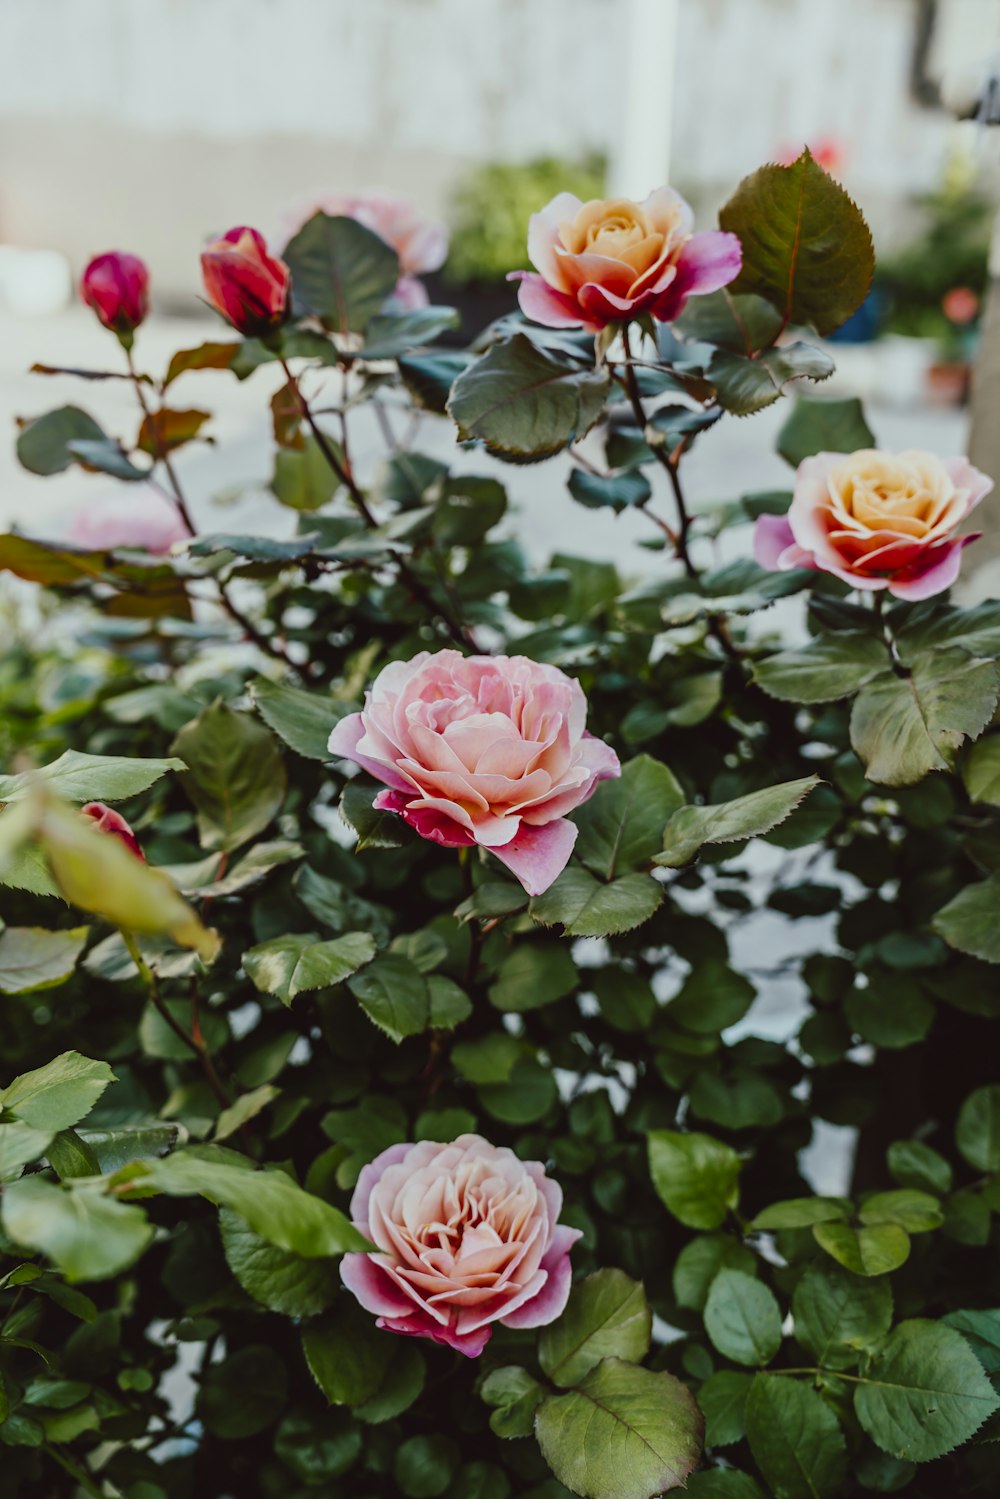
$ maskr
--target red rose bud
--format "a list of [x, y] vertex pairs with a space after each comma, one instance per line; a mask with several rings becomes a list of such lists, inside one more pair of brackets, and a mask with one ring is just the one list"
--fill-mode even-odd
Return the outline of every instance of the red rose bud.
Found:
[[119, 838], [138, 859], [145, 863], [145, 856], [136, 836], [125, 818], [108, 806], [99, 802], [92, 802], [82, 806], [81, 814], [92, 819], [99, 830]]
[[210, 302], [238, 331], [247, 336], [260, 336], [280, 326], [287, 314], [290, 274], [288, 266], [279, 258], [269, 255], [262, 235], [253, 228], [239, 225], [207, 246], [201, 257], [204, 286]]
[[137, 257], [126, 252], [112, 251], [93, 258], [84, 271], [80, 286], [81, 299], [94, 310], [102, 324], [122, 337], [131, 335], [147, 316], [149, 274], [145, 263]]

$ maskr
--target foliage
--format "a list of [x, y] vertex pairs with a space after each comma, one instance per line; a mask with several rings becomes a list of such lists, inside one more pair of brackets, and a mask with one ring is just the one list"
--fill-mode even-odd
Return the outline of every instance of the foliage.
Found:
[[525, 250], [525, 227], [531, 214], [540, 210], [557, 192], [571, 192], [584, 201], [603, 196], [606, 165], [600, 155], [590, 155], [575, 163], [546, 156], [522, 163], [491, 163], [471, 170], [454, 195], [452, 237], [446, 276], [457, 284], [499, 282], [509, 271], [529, 266]]
[[[858, 209], [802, 162], [749, 180], [723, 215], [759, 248], [746, 289], [705, 297], [655, 343], [601, 342], [505, 319], [478, 350], [443, 353], [433, 340], [452, 320], [393, 305], [394, 261], [343, 220], [313, 219], [293, 244], [293, 317], [279, 334], [187, 349], [135, 389], [151, 412], [112, 434], [78, 406], [43, 414], [21, 431], [20, 460], [39, 475], [76, 465], [127, 482], [148, 469], [185, 504], [167, 448], [200, 438], [188, 404], [202, 368], [229, 371], [273, 423], [275, 502], [298, 511], [292, 539], [206, 533], [155, 561], [122, 547], [86, 552], [20, 536], [0, 538], [1, 566], [39, 585], [35, 616], [12, 633], [0, 667], [0, 1057], [0, 1421], [5, 1495], [183, 1499], [222, 1496], [648, 1499], [686, 1483], [694, 1499], [847, 1499], [866, 1493], [995, 1495], [1000, 1371], [1000, 1084], [996, 1062], [1000, 604], [959, 611], [943, 598], [875, 610], [818, 572], [769, 573], [750, 560], [749, 521], [785, 510], [788, 495], [745, 488], [714, 506], [685, 504], [682, 455], [718, 421], [787, 400], [779, 448], [789, 461], [869, 442], [860, 406], [792, 394], [829, 367], [786, 313], [830, 327], [867, 288], [866, 233]], [[589, 702], [588, 730], [615, 746], [625, 768], [573, 814], [577, 844], [563, 875], [533, 898], [490, 855], [420, 839], [326, 743], [385, 664], [443, 648], [524, 654], [578, 677]], [[340, 1283], [340, 1256], [369, 1251], [349, 1204], [364, 1167], [392, 1146], [473, 1132], [545, 1166], [566, 1197], [561, 1221], [580, 1232], [567, 1308], [541, 1329], [498, 1325], [479, 1360], [380, 1329]], [[530, 462], [557, 452], [579, 503], [633, 509], [650, 520], [651, 563], [641, 580], [565, 548], [539, 568], [505, 526], [508, 472], [485, 455]], [[470, 457], [453, 466], [401, 440], [414, 412], [457, 425]], [[351, 461], [355, 406], [378, 402], [392, 444], [378, 475]], [[142, 842], [147, 865], [72, 810], [93, 799], [114, 803]], [[806, 171], [820, 212], [771, 214]], [[815, 236], [852, 247], [834, 296]], [[850, 1160], [815, 1155], [834, 1127], [850, 1133]], [[547, 165], [537, 198], [578, 183]], [[806, 240], [790, 283], [790, 234]]]

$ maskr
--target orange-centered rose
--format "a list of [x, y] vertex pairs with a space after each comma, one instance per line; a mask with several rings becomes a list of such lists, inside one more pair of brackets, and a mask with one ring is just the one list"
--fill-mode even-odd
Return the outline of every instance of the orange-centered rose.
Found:
[[651, 193], [641, 204], [624, 198], [583, 202], [570, 193], [559, 194], [539, 213], [531, 216], [527, 252], [537, 272], [513, 272], [510, 279], [520, 280], [519, 303], [527, 318], [551, 327], [581, 327], [594, 333], [613, 323], [624, 323], [645, 313], [665, 323], [680, 315], [688, 296], [716, 291], [734, 279], [741, 267], [741, 248], [737, 236], [716, 230], [692, 234], [692, 212], [685, 200], [666, 186]]
[[992, 487], [992, 481], [961, 457], [943, 461], [929, 453], [912, 449], [896, 455], [868, 448], [851, 454], [821, 453], [804, 460], [798, 468], [792, 502], [786, 516], [760, 516], [755, 533], [756, 560], [769, 569], [814, 568], [829, 572], [860, 590], [886, 590], [905, 600], [923, 600], [949, 587], [959, 575], [961, 550], [978, 535], [955, 536], [956, 528]]

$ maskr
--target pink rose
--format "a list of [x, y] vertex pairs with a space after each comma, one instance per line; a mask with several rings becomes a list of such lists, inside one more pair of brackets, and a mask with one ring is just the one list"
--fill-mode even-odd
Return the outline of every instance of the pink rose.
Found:
[[130, 336], [143, 321], [148, 311], [148, 269], [140, 258], [127, 252], [113, 251], [94, 257], [88, 264], [81, 279], [80, 297], [95, 313], [104, 326], [131, 341]]
[[255, 229], [239, 225], [208, 245], [201, 255], [203, 280], [208, 300], [239, 332], [248, 337], [260, 336], [280, 326], [287, 314], [290, 279], [290, 270], [282, 260], [268, 253], [264, 237]]
[[312, 202], [306, 211], [294, 217], [289, 237], [297, 232], [318, 210], [328, 215], [354, 218], [377, 235], [398, 253], [401, 275], [395, 290], [396, 298], [407, 311], [428, 305], [429, 297], [417, 276], [440, 269], [446, 259], [449, 241], [448, 228], [441, 222], [424, 217], [409, 200], [388, 194], [373, 192], [359, 195], [326, 195]]
[[81, 814], [93, 821], [97, 829], [109, 835], [117, 837], [134, 856], [146, 863], [144, 853], [138, 840], [130, 825], [124, 817], [113, 809], [100, 802], [89, 802], [81, 808]]
[[541, 212], [531, 216], [527, 252], [537, 272], [512, 271], [508, 279], [520, 281], [519, 304], [526, 317], [550, 327], [580, 327], [595, 333], [612, 323], [625, 323], [646, 313], [664, 323], [680, 316], [688, 296], [714, 292], [732, 281], [741, 269], [742, 252], [737, 236], [717, 230], [691, 234], [693, 216], [689, 205], [672, 189], [663, 186], [638, 204], [626, 198], [583, 202], [570, 193], [560, 193]]
[[361, 1171], [350, 1209], [355, 1225], [377, 1248], [373, 1254], [353, 1253], [343, 1256], [341, 1274], [345, 1285], [386, 1330], [443, 1343], [472, 1358], [479, 1355], [490, 1338], [494, 1321], [515, 1329], [547, 1325], [564, 1310], [571, 1284], [570, 1250], [580, 1231], [558, 1224], [563, 1192], [538, 1162], [523, 1162], [508, 1148], [497, 1148], [476, 1134], [464, 1134], [448, 1145], [429, 1141], [391, 1146]]
[[943, 461], [929, 453], [912, 449], [896, 455], [865, 448], [848, 455], [824, 452], [805, 459], [798, 467], [792, 502], [786, 516], [763, 515], [757, 519], [754, 542], [757, 561], [768, 569], [814, 568], [831, 573], [860, 590], [888, 589], [896, 597], [912, 601], [928, 598], [951, 586], [959, 575], [961, 550], [978, 535], [954, 536], [957, 527], [992, 487], [992, 481], [961, 457]]
[[76, 512], [70, 525], [70, 540], [84, 550], [103, 551], [119, 548], [134, 548], [158, 555], [167, 554], [175, 543], [189, 539], [189, 533], [176, 508], [171, 502], [152, 489], [142, 489], [137, 495], [134, 488], [128, 495], [116, 494], [87, 503]]
[[620, 775], [619, 760], [609, 745], [585, 732], [587, 702], [580, 685], [557, 668], [522, 657], [464, 657], [453, 649], [385, 666], [367, 694], [363, 711], [339, 721], [329, 739], [330, 754], [354, 761], [390, 788], [377, 796], [375, 807], [399, 813], [421, 836], [451, 848], [477, 844], [488, 849], [509, 868], [530, 894], [542, 894], [566, 867], [578, 832], [565, 816], [590, 797], [599, 781]]

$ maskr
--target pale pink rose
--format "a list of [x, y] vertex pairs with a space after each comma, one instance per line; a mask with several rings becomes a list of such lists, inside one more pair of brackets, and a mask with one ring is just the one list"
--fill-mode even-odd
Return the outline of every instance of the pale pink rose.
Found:
[[822, 452], [799, 464], [791, 506], [785, 516], [763, 515], [756, 522], [754, 544], [757, 561], [768, 569], [814, 568], [831, 573], [861, 591], [888, 589], [895, 597], [912, 601], [928, 598], [951, 586], [958, 576], [962, 549], [980, 534], [954, 535], [957, 527], [993, 486], [992, 481], [962, 457], [942, 461], [930, 453], [911, 449], [896, 455], [872, 449], [846, 454]]
[[352, 760], [390, 788], [376, 797], [375, 807], [399, 813], [421, 836], [451, 848], [478, 844], [495, 854], [532, 895], [545, 891], [566, 867], [578, 832], [566, 816], [591, 796], [600, 780], [620, 776], [619, 760], [609, 745], [585, 732], [587, 702], [580, 685], [557, 668], [519, 656], [463, 656], [453, 649], [386, 665], [367, 694], [363, 711], [339, 721], [329, 739], [330, 754]]
[[318, 211], [332, 216], [353, 217], [397, 251], [401, 274], [395, 290], [395, 297], [407, 311], [428, 305], [429, 297], [418, 276], [438, 270], [446, 260], [450, 234], [444, 223], [424, 217], [409, 199], [384, 193], [372, 192], [358, 195], [325, 195], [313, 201], [306, 210], [292, 217], [289, 230], [289, 239]]
[[154, 490], [140, 487], [139, 492], [133, 489], [126, 493], [114, 494], [86, 503], [77, 510], [70, 525], [70, 541], [85, 550], [100, 551], [127, 548], [144, 550], [154, 555], [166, 554], [175, 543], [189, 539], [189, 533], [175, 506], [167, 499]]
[[742, 252], [738, 237], [718, 230], [692, 234], [693, 214], [688, 204], [673, 189], [663, 186], [640, 203], [624, 198], [583, 202], [570, 193], [561, 193], [529, 221], [528, 254], [537, 272], [515, 271], [507, 279], [519, 280], [519, 304], [526, 317], [550, 327], [580, 327], [596, 333], [610, 324], [624, 323], [645, 314], [665, 323], [679, 317], [689, 296], [714, 292], [732, 281], [741, 270]]
[[386, 1330], [443, 1343], [470, 1357], [478, 1357], [491, 1336], [493, 1322], [512, 1328], [533, 1328], [551, 1323], [564, 1309], [571, 1285], [570, 1249], [581, 1233], [558, 1223], [563, 1193], [538, 1162], [522, 1162], [510, 1149], [496, 1147], [478, 1135], [467, 1133], [448, 1145], [429, 1141], [391, 1146], [361, 1171], [350, 1207], [355, 1226], [376, 1246], [376, 1252], [345, 1254], [340, 1270], [345, 1285]]

